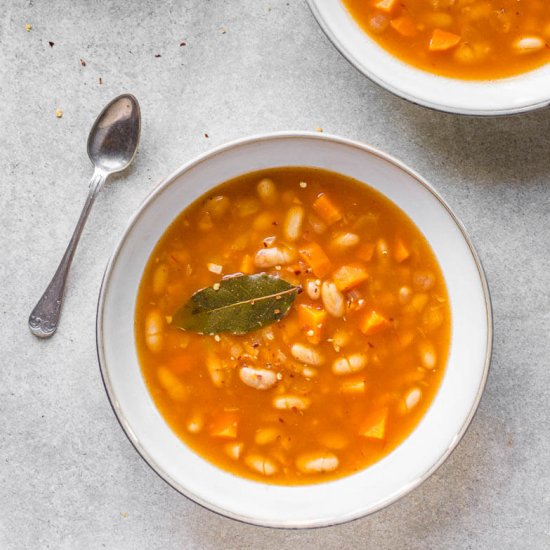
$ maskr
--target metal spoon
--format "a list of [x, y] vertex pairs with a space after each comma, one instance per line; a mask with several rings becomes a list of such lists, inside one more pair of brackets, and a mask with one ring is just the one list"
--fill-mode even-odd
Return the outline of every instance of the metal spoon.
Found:
[[140, 139], [141, 121], [140, 108], [137, 100], [133, 95], [123, 94], [114, 99], [105, 107], [96, 120], [89, 134], [87, 145], [88, 154], [95, 168], [89, 187], [88, 196], [72, 237], [61, 261], [49, 285], [33, 310], [29, 318], [29, 326], [32, 333], [39, 338], [50, 338], [56, 330], [59, 322], [64, 291], [68, 273], [81, 234], [95, 198], [104, 183], [111, 174], [122, 171], [127, 168], [135, 156]]

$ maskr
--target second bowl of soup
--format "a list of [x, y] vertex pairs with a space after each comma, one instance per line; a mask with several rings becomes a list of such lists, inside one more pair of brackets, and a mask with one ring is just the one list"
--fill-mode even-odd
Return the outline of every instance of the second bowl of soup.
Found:
[[440, 463], [459, 440], [474, 412], [487, 372], [490, 342], [490, 312], [485, 282], [473, 249], [449, 209], [426, 183], [392, 159], [365, 146], [337, 138], [306, 134], [282, 134], [247, 140], [221, 148], [188, 165], [166, 181], [147, 200], [125, 234], [107, 270], [98, 313], [98, 347], [103, 376], [113, 407], [132, 442], [151, 466], [178, 490], [216, 511], [261, 525], [302, 527], [340, 522], [374, 511], [409, 491]]

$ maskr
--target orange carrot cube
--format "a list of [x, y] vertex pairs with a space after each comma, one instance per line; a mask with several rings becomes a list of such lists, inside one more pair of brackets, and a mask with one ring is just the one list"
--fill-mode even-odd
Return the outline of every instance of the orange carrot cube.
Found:
[[359, 435], [371, 439], [384, 440], [386, 432], [386, 425], [388, 413], [388, 409], [385, 408], [378, 411], [376, 411], [368, 415], [359, 428]]
[[301, 304], [298, 309], [298, 317], [300, 328], [306, 332], [307, 339], [310, 343], [317, 344], [321, 341], [325, 322], [327, 317], [327, 312], [323, 309], [318, 309], [305, 304]]
[[368, 279], [369, 275], [367, 270], [362, 264], [349, 264], [342, 266], [333, 273], [333, 279], [335, 284], [340, 291], [346, 291], [359, 285]]
[[461, 40], [461, 36], [450, 32], [439, 29], [435, 29], [430, 40], [429, 47], [429, 51], [445, 51], [450, 49], [456, 46]]
[[237, 435], [238, 425], [238, 415], [234, 413], [224, 413], [220, 415], [211, 423], [209, 431], [211, 436], [223, 439], [235, 439]]
[[414, 37], [417, 33], [417, 28], [415, 23], [413, 19], [408, 16], [404, 15], [391, 20], [390, 24], [397, 32], [403, 36], [408, 37]]
[[366, 335], [370, 335], [378, 333], [388, 328], [391, 324], [387, 318], [372, 309], [371, 311], [366, 313], [360, 321], [359, 326], [360, 330]]
[[374, 253], [375, 247], [375, 243], [362, 243], [358, 248], [356, 254], [358, 258], [368, 263], [372, 258]]
[[376, 2], [375, 7], [382, 11], [389, 13], [390, 12], [397, 6], [397, 0], [378, 0], [378, 2]]
[[408, 247], [404, 243], [400, 238], [396, 242], [394, 250], [394, 259], [399, 263], [404, 261], [410, 257], [410, 251]]
[[332, 267], [330, 260], [322, 248], [315, 242], [311, 242], [302, 246], [299, 250], [300, 255], [318, 277], [324, 277], [331, 271]]
[[333, 203], [325, 193], [321, 193], [318, 197], [313, 204], [313, 208], [319, 216], [327, 225], [331, 225], [341, 220], [342, 218], [342, 214], [338, 207]]

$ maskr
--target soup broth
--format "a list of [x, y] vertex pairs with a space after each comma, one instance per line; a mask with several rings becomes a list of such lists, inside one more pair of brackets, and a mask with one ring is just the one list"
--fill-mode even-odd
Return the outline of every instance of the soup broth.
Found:
[[[356, 473], [387, 455], [411, 433], [430, 405], [442, 379], [449, 348], [451, 318], [445, 282], [433, 252], [418, 228], [397, 206], [369, 186], [335, 173], [310, 168], [288, 167], [247, 174], [220, 185], [187, 207], [168, 229], [154, 249], [143, 275], [136, 303], [135, 336], [143, 375], [153, 400], [172, 430], [196, 453], [228, 472], [258, 481], [286, 485], [315, 483]], [[300, 289], [285, 318], [247, 334], [200, 334], [173, 327], [174, 314], [199, 288], [218, 287], [224, 276], [263, 273], [284, 279]]]
[[350, 13], [366, 32], [385, 49], [400, 59], [414, 66], [441, 75], [464, 79], [477, 79], [486, 80], [511, 76], [534, 69], [550, 61], [550, 3], [546, 0], [342, 0]]

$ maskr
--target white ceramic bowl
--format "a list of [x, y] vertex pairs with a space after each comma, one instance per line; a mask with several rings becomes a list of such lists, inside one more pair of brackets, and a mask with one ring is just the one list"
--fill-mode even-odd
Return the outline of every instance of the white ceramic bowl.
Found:
[[[319, 133], [279, 133], [245, 139], [214, 149], [185, 165], [159, 185], [147, 198], [128, 226], [107, 267], [99, 299], [97, 323], [97, 341], [100, 366], [108, 396], [123, 428], [136, 449], [154, 470], [173, 487], [195, 501], [221, 514], [259, 525], [296, 528], [328, 525], [347, 521], [373, 512], [395, 501], [425, 480], [445, 459], [460, 440], [473, 416], [485, 384], [490, 358], [492, 335], [491, 310], [487, 285], [477, 255], [461, 224], [431, 186], [400, 162], [363, 144]], [[440, 389], [427, 413], [412, 434], [388, 456], [360, 473], [340, 480], [310, 486], [284, 487], [250, 481], [222, 471], [195, 454], [172, 432], [157, 410], [147, 390], [139, 367], [134, 338], [134, 309], [141, 276], [151, 251], [174, 218], [190, 203], [216, 185], [243, 173], [278, 166], [309, 166], [333, 170], [367, 183], [391, 199], [412, 218], [429, 241], [440, 263], [448, 288], [452, 314], [452, 333], [450, 357]]]
[[443, 111], [462, 114], [495, 116], [524, 112], [550, 105], [550, 64], [533, 71], [509, 78], [489, 81], [469, 81], [438, 76], [421, 70], [406, 64], [388, 53], [366, 34], [350, 15], [341, 0], [308, 0], [312, 12], [328, 37], [342, 54], [358, 69], [372, 80], [392, 92], [410, 101], [424, 106]]

